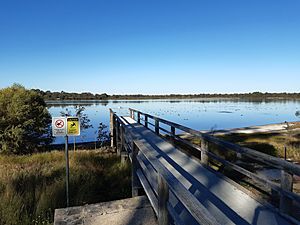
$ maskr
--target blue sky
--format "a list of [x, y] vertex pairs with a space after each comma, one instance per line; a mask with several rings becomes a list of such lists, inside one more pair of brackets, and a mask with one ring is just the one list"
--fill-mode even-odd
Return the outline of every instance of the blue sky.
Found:
[[8, 86], [15, 82], [20, 83], [29, 88], [56, 91], [85, 92], [117, 94], [134, 93], [152, 94], [187, 93], [224, 93], [261, 91], [266, 92], [300, 92], [300, 0], [270, 0], [197, 0], [193, 1], [165, 0], [93, 0], [68, 0], [29, 1], [2, 0], [0, 4], [0, 88]]

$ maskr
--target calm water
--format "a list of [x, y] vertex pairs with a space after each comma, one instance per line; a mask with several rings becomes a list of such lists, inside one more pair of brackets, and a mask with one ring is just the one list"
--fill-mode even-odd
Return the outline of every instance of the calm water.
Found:
[[[286, 100], [270, 101], [252, 101], [230, 100], [151, 100], [139, 101], [133, 100], [115, 101], [85, 101], [48, 103], [49, 110], [52, 116], [60, 116], [60, 112], [69, 109], [74, 112], [73, 106], [78, 105], [82, 105], [86, 108], [85, 112], [91, 121], [93, 128], [83, 131], [81, 136], [77, 138], [77, 142], [88, 141], [95, 141], [96, 136], [95, 132], [100, 122], [109, 126], [109, 110], [110, 108], [125, 115], [129, 115], [128, 108], [132, 108], [175, 122], [179, 123], [198, 130], [206, 130], [215, 129], [213, 130], [234, 128], [257, 125], [261, 125], [273, 123], [280, 123], [286, 121], [296, 121], [300, 119], [295, 116], [295, 112], [300, 109], [300, 101], [290, 101]], [[56, 138], [55, 143], [63, 143], [63, 138]]]

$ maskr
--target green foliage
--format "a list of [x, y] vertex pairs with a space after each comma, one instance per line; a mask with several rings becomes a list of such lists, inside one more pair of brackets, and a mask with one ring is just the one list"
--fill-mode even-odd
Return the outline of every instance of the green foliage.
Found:
[[98, 132], [97, 139], [100, 143], [100, 144], [102, 147], [104, 143], [110, 141], [110, 137], [109, 133], [107, 129], [108, 127], [104, 124], [101, 122], [100, 121], [98, 128]]
[[[65, 186], [65, 163], [64, 152], [53, 151], [46, 153], [41, 153], [30, 155], [16, 156], [4, 155], [0, 156], [0, 225], [32, 225], [53, 224], [54, 213], [54, 209], [66, 207]], [[74, 206], [108, 201], [130, 197], [130, 180], [131, 172], [129, 164], [121, 164], [119, 157], [110, 153], [104, 153], [100, 151], [77, 151], [75, 156], [73, 152], [70, 152], [70, 205]]]
[[80, 121], [80, 129], [83, 130], [94, 127], [90, 124], [90, 119], [89, 119], [87, 114], [85, 112], [84, 114], [85, 108], [84, 106], [76, 105], [74, 108], [75, 112], [67, 108], [65, 110], [60, 112], [61, 116], [66, 117], [72, 116], [77, 117], [79, 117]]
[[[74, 112], [68, 108], [65, 109], [65, 111], [62, 111], [60, 112], [61, 116], [66, 117], [75, 116], [73, 117], [78, 117], [80, 122], [80, 129], [81, 131], [85, 130], [89, 128], [92, 128], [93, 126], [94, 125], [90, 124], [90, 119], [89, 119], [87, 114], [85, 112], [84, 114], [85, 108], [86, 107], [79, 105], [74, 106]], [[76, 136], [73, 136], [74, 144], [74, 151], [75, 149]], [[85, 135], [81, 134], [81, 138], [84, 139], [85, 137]]]
[[300, 99], [300, 93], [270, 93], [266, 92], [264, 93], [260, 92], [246, 93], [240, 94], [242, 93], [224, 94], [206, 94], [202, 93], [196, 94], [180, 94], [158, 95], [144, 95], [140, 94], [130, 95], [109, 95], [105, 93], [101, 94], [93, 94], [88, 92], [80, 93], [70, 93], [62, 91], [60, 92], [43, 91], [38, 89], [34, 90], [39, 93], [47, 100], [61, 100], [65, 101], [72, 100], [115, 100], [124, 100], [133, 99], [137, 100], [150, 99], [177, 99], [210, 98], [235, 98], [248, 99], [252, 101], [257, 100], [264, 100], [269, 101], [271, 97], [272, 100], [279, 99], [277, 100], [284, 99]]
[[52, 141], [50, 130], [51, 118], [43, 98], [36, 92], [31, 90], [27, 90], [20, 85], [14, 84], [13, 86], [0, 90], [0, 152], [5, 153], [24, 154], [38, 151], [42, 146], [51, 143]]

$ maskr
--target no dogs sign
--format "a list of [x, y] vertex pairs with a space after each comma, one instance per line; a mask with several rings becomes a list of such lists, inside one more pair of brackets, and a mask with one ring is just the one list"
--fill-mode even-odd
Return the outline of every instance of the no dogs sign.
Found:
[[66, 136], [66, 118], [64, 117], [53, 117], [52, 120], [52, 132], [53, 136]]

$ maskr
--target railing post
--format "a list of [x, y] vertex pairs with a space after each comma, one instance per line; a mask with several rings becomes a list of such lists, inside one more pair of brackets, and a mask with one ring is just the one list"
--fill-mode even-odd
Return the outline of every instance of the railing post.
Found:
[[[283, 190], [292, 192], [293, 190], [293, 175], [283, 170], [281, 172], [281, 187]], [[280, 200], [280, 212], [285, 214], [289, 214], [291, 213], [293, 201], [288, 197], [282, 194], [281, 193]]]
[[201, 163], [204, 165], [208, 165], [208, 156], [206, 152], [204, 152], [209, 150], [209, 143], [203, 139], [201, 139]]
[[167, 183], [160, 173], [158, 173], [158, 225], [169, 225], [168, 207], [169, 192], [169, 188]]
[[120, 145], [119, 147], [120, 143], [119, 145], [120, 130], [120, 124], [118, 120], [116, 120], [115, 133], [116, 138], [115, 139], [115, 143], [117, 150], [117, 155], [120, 156], [121, 154]]
[[125, 164], [123, 163], [125, 163], [127, 158], [128, 158], [128, 153], [126, 152], [125, 145], [125, 129], [123, 125], [122, 125], [120, 129], [121, 129], [121, 143], [120, 147], [121, 145], [120, 149], [121, 153], [120, 151], [121, 157], [121, 163]]
[[155, 133], [159, 135], [159, 121], [156, 117], [155, 120]]
[[139, 150], [135, 144], [133, 140], [132, 141], [131, 145], [132, 151], [132, 197], [135, 197], [139, 195], [138, 190], [140, 189], [141, 185], [139, 181], [139, 179], [136, 172], [138, 168], [138, 163], [137, 158], [138, 150]]
[[128, 109], [130, 110], [130, 116], [133, 120], [134, 118], [134, 111], [132, 109]]
[[120, 128], [121, 138], [121, 152], [124, 151], [125, 141], [124, 132], [124, 128], [123, 123]]
[[175, 141], [175, 134], [176, 136], [175, 131], [175, 127], [173, 126], [171, 126], [171, 141], [174, 145]]
[[140, 123], [140, 112], [137, 112], [137, 122]]
[[116, 147], [116, 137], [115, 122], [115, 116], [114, 112], [110, 109], [110, 129], [111, 143], [111, 147]]
[[147, 129], [148, 127], [148, 117], [149, 116], [145, 115], [145, 124], [144, 124]]

